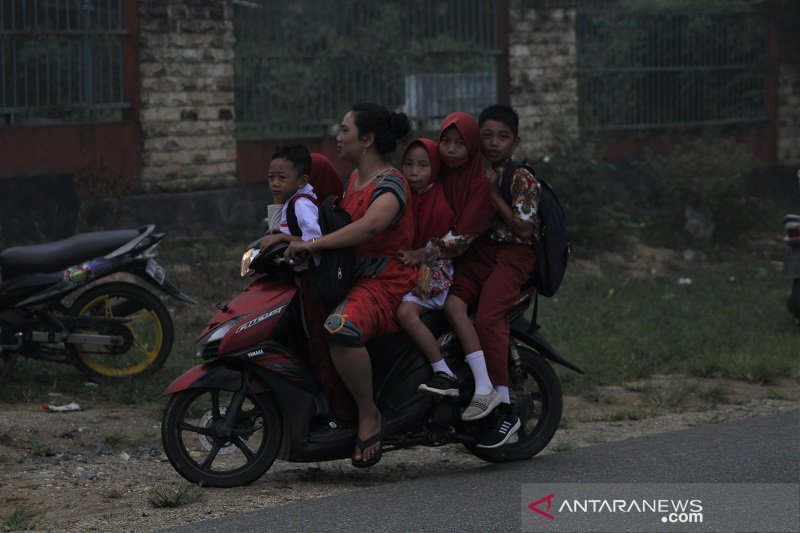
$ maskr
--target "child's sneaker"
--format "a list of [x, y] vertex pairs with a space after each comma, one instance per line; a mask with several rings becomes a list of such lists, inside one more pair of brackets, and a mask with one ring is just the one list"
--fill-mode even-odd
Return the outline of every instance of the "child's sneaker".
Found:
[[463, 421], [471, 421], [478, 420], [487, 416], [496, 407], [501, 403], [501, 396], [496, 390], [492, 389], [491, 393], [485, 395], [475, 394], [470, 403], [463, 413], [461, 417]]
[[425, 383], [418, 386], [418, 391], [422, 393], [432, 395], [444, 397], [459, 397], [459, 392], [458, 383], [455, 378], [444, 372], [435, 372], [434, 375]]
[[501, 404], [495, 411], [494, 420], [489, 423], [483, 431], [477, 436], [476, 441], [477, 447], [482, 448], [496, 448], [504, 445], [517, 432], [521, 425], [518, 417], [513, 414], [510, 404]]

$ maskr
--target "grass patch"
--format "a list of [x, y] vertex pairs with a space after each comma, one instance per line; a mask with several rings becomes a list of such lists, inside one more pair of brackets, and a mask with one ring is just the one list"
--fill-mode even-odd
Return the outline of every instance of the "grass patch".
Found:
[[148, 493], [148, 500], [150, 504], [157, 508], [173, 508], [191, 504], [200, 501], [203, 495], [201, 487], [181, 482], [177, 488], [170, 488], [161, 486], [153, 487]]
[[31, 439], [28, 443], [29, 448], [31, 456], [36, 457], [43, 457], [47, 454], [48, 446], [47, 444], [41, 441], [35, 439]]
[[105, 444], [111, 447], [118, 447], [127, 445], [132, 443], [132, 439], [121, 430], [109, 435], [104, 438], [104, 444]]
[[17, 464], [21, 462], [20, 458], [0, 453], [0, 465], [10, 465]]
[[112, 489], [102, 493], [101, 495], [104, 501], [109, 502], [109, 501], [122, 498], [124, 495], [120, 490], [116, 489]]
[[725, 387], [720, 384], [714, 383], [710, 383], [708, 384], [703, 384], [699, 386], [695, 393], [698, 399], [704, 404], [714, 406], [721, 404], [727, 403], [727, 393]]
[[9, 514], [5, 515], [0, 518], [0, 528], [4, 531], [13, 531], [34, 529], [44, 515], [44, 511], [39, 510], [28, 506], [20, 506]]
[[[710, 265], [664, 275], [631, 279], [619, 272], [605, 277], [588, 274], [573, 274], [568, 276], [557, 298], [540, 300], [539, 319], [544, 336], [568, 359], [586, 371], [585, 377], [557, 366], [568, 394], [579, 394], [598, 385], [620, 384], [632, 391], [642, 386], [639, 382], [657, 373], [701, 377], [721, 377], [768, 384], [785, 377], [797, 379], [800, 374], [800, 361], [797, 357], [797, 329], [784, 304], [787, 282], [766, 264]], [[692, 285], [679, 285], [677, 280], [682, 277], [692, 278]], [[663, 398], [663, 402], [670, 403], [678, 399]]]

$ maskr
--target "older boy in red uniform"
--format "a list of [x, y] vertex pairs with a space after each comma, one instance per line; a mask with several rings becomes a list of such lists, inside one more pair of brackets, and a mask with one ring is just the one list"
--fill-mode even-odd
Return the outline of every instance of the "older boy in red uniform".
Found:
[[[484, 110], [479, 117], [482, 150], [492, 167], [488, 173], [491, 184], [490, 200], [497, 211], [489, 231], [474, 242], [465, 255], [455, 263], [455, 275], [445, 307], [445, 312], [456, 330], [475, 379], [475, 396], [461, 418], [466, 421], [478, 420], [493, 414], [476, 438], [478, 447], [493, 448], [504, 445], [519, 429], [520, 422], [510, 406], [508, 360], [509, 322], [507, 316], [521, 288], [528, 280], [537, 260], [531, 244], [539, 232], [538, 207], [541, 187], [533, 175], [522, 167], [510, 176], [511, 203], [506, 203], [501, 194], [499, 183], [506, 167], [512, 163], [512, 153], [519, 143], [517, 114], [511, 107], [496, 104]], [[469, 318], [468, 309], [477, 305], [474, 326]]]

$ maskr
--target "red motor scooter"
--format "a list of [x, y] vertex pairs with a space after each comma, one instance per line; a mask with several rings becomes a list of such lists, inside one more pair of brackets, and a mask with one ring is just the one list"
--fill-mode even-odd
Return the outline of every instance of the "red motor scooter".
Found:
[[[241, 293], [224, 305], [202, 330], [197, 343], [197, 356], [205, 361], [176, 378], [165, 391], [170, 397], [162, 420], [162, 442], [171, 464], [185, 479], [208, 486], [229, 487], [251, 483], [263, 475], [277, 458], [294, 462], [313, 462], [351, 457], [355, 439], [354, 434], [321, 444], [308, 439], [313, 419], [326, 412], [324, 397], [308, 363], [307, 340], [298, 290], [292, 280], [291, 267], [283, 263], [284, 242], [260, 253], [251, 246], [243, 259], [243, 274], [252, 270], [261, 275]], [[457, 339], [441, 313], [427, 313], [423, 319], [439, 340], [441, 350], [460, 382], [460, 397], [440, 400], [420, 394], [416, 388], [431, 376], [430, 364], [403, 331], [370, 342], [367, 347], [372, 359], [375, 398], [384, 418], [383, 451], [420, 445], [435, 446], [459, 441], [472, 453], [489, 462], [504, 462], [531, 458], [548, 444], [558, 428], [562, 411], [561, 382], [549, 362], [556, 362], [582, 374], [581, 370], [564, 359], [523, 316], [534, 298], [533, 289], [524, 290], [512, 312], [512, 329], [509, 355], [512, 407], [522, 422], [518, 433], [505, 445], [495, 448], [479, 448], [475, 443], [476, 423], [461, 422], [460, 414], [472, 398], [473, 380]]]

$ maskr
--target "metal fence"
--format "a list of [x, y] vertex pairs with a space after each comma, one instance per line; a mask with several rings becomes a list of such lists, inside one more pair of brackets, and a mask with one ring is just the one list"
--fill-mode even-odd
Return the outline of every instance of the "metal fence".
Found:
[[476, 113], [483, 107], [497, 100], [496, 67], [499, 54], [496, 35], [495, 1], [486, 0], [344, 0], [325, 2], [313, 0], [235, 0], [235, 71], [237, 134], [240, 138], [271, 138], [316, 137], [326, 135], [352, 104], [360, 100], [377, 101], [392, 109], [406, 112], [420, 130], [433, 129], [448, 112], [460, 110]]
[[122, 110], [131, 106], [122, 99], [122, 37], [128, 32], [121, 26], [121, 0], [0, 0], [0, 125], [36, 122], [91, 122], [119, 120]]
[[659, 9], [649, 2], [584, 1], [577, 4], [577, 33], [580, 131], [627, 134], [675, 128], [749, 125], [766, 120], [765, 90], [768, 2], [669, 2]]

